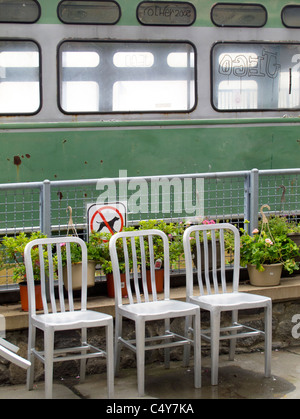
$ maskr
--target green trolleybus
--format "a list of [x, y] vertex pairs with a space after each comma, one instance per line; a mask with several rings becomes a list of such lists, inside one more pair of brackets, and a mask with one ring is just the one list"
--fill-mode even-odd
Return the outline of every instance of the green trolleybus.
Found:
[[0, 183], [116, 177], [122, 169], [130, 176], [143, 176], [257, 169], [298, 168], [300, 153], [300, 3], [283, 0], [241, 1], [215, 2], [204, 0], [187, 1], [95, 0], [0, 0]]

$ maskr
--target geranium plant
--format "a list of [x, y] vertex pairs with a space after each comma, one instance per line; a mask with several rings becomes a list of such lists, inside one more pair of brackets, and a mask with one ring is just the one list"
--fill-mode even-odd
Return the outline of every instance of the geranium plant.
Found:
[[[100, 233], [92, 231], [90, 235], [89, 234], [89, 239], [86, 243], [87, 251], [87, 257], [89, 261], [93, 261], [99, 263], [100, 263], [103, 258], [103, 252], [105, 252], [106, 246], [105, 237]], [[75, 243], [70, 243], [71, 261], [73, 264], [78, 263], [82, 261], [82, 255], [80, 246]], [[61, 246], [62, 261], [64, 266], [66, 263], [66, 248], [63, 243]]]
[[[4, 251], [3, 260], [7, 260], [3, 267], [9, 268], [13, 268], [13, 281], [16, 282], [26, 281], [26, 271], [24, 261], [24, 251], [25, 247], [30, 241], [41, 238], [45, 238], [48, 237], [40, 232], [34, 232], [28, 235], [27, 236], [23, 231], [14, 237], [5, 236], [3, 239], [2, 244], [4, 246], [3, 253]], [[35, 281], [40, 279], [39, 253], [38, 248], [33, 248], [32, 250], [33, 272]], [[45, 263], [46, 268], [47, 266], [47, 256], [45, 251], [44, 255]]]
[[264, 271], [264, 265], [269, 264], [281, 263], [290, 274], [299, 269], [299, 264], [294, 260], [299, 254], [298, 246], [291, 240], [287, 236], [283, 231], [279, 234], [275, 235], [271, 233], [270, 228], [266, 229], [262, 227], [260, 231], [256, 229], [252, 231], [252, 235], [249, 235], [244, 229], [240, 229], [242, 233], [241, 238], [241, 265], [244, 266], [251, 264], [255, 266], [258, 271]]

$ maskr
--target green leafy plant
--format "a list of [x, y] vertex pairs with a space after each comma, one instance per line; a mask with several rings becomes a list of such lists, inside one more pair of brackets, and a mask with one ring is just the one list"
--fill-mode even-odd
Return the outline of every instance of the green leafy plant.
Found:
[[[25, 247], [30, 241], [41, 238], [45, 238], [48, 237], [40, 232], [34, 232], [27, 236], [23, 231], [14, 237], [5, 236], [2, 241], [3, 249], [3, 253], [2, 260], [7, 262], [3, 262], [3, 267], [8, 268], [13, 268], [13, 281], [16, 282], [26, 281], [26, 271], [24, 261], [24, 251]], [[38, 248], [33, 248], [32, 250], [33, 272], [35, 281], [40, 279], [39, 253]], [[47, 269], [48, 260], [45, 251], [44, 255], [45, 261], [45, 265]]]
[[[110, 257], [109, 248], [109, 241], [112, 236], [112, 233], [96, 233], [97, 240], [101, 240], [101, 246], [100, 251], [99, 262], [101, 266], [101, 270], [102, 270], [104, 274], [108, 274], [112, 273], [112, 265]], [[123, 251], [123, 245], [121, 240], [118, 240], [116, 244], [117, 248], [117, 253], [119, 260], [120, 273], [125, 273], [125, 263]], [[122, 231], [132, 231], [136, 228], [132, 227], [124, 227]], [[130, 245], [129, 250], [130, 252]], [[129, 240], [128, 243], [129, 245]]]
[[[106, 248], [106, 244], [104, 240], [106, 238], [102, 234], [93, 231], [90, 235], [88, 242], [86, 242], [88, 260], [98, 262], [100, 263], [103, 257], [102, 255]], [[71, 263], [75, 264], [76, 263], [80, 263], [82, 260], [82, 255], [80, 246], [76, 243], [71, 243], [70, 245], [71, 259]], [[63, 266], [66, 264], [66, 246], [62, 243], [61, 250]]]
[[245, 266], [249, 264], [255, 265], [258, 271], [264, 271], [263, 265], [267, 264], [282, 263], [283, 267], [290, 273], [293, 273], [294, 271], [299, 269], [299, 264], [294, 260], [299, 254], [298, 246], [291, 240], [287, 236], [282, 224], [278, 223], [276, 226], [271, 224], [267, 230], [261, 224], [261, 230], [257, 229], [253, 230], [252, 235], [249, 235], [244, 229], [240, 229], [242, 233], [241, 238], [241, 265]]

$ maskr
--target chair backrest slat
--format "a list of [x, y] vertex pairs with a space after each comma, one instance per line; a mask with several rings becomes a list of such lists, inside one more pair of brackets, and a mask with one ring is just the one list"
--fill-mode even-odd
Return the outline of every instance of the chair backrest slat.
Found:
[[54, 279], [54, 271], [53, 262], [52, 245], [47, 243], [48, 268], [49, 288], [50, 299], [52, 311], [54, 313], [58, 312], [57, 311], [55, 298]]
[[135, 295], [136, 295], [137, 301], [139, 303], [141, 302], [141, 298], [139, 286], [138, 269], [138, 263], [136, 249], [135, 241], [134, 237], [131, 237], [130, 244], [131, 244], [132, 258], [133, 267], [132, 265], [133, 274]]
[[44, 313], [48, 314], [47, 296], [46, 283], [45, 272], [44, 253], [43, 245], [39, 245], [38, 248], [39, 254], [40, 274], [41, 291], [43, 307]]
[[61, 312], [65, 312], [65, 301], [64, 297], [63, 278], [62, 259], [61, 248], [61, 244], [57, 242], [56, 247], [56, 251], [58, 264], [57, 268], [58, 282], [58, 292], [60, 307]]
[[[131, 287], [131, 283], [130, 266], [128, 250], [127, 242], [126, 238], [123, 238], [123, 250], [125, 267], [125, 271], [126, 285], [127, 293], [130, 303], [133, 303], [133, 297]], [[121, 288], [118, 292], [120, 291], [120, 296], [121, 294]], [[115, 275], [114, 273], [114, 277], [115, 279]]]
[[145, 244], [144, 237], [140, 235], [139, 239], [141, 255], [141, 268], [142, 282], [143, 292], [145, 297], [145, 301], [148, 302], [149, 302], [149, 296], [147, 283], [147, 279], [146, 274], [147, 276], [146, 269], [146, 261]]
[[66, 242], [66, 247], [67, 267], [67, 275], [68, 291], [68, 295], [69, 311], [74, 311], [73, 293], [72, 290], [72, 282], [73, 280], [72, 275], [71, 258], [71, 254], [70, 243], [68, 242]]

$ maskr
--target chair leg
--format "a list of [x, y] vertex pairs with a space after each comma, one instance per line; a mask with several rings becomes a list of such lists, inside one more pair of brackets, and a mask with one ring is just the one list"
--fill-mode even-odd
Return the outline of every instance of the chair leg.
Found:
[[34, 326], [30, 325], [29, 324], [28, 343], [28, 360], [31, 362], [31, 366], [28, 368], [27, 373], [27, 389], [32, 391], [34, 379], [34, 365], [35, 357], [32, 351], [35, 347], [36, 337], [36, 329]]
[[[86, 366], [87, 360], [85, 359], [81, 359], [80, 364], [80, 382], [84, 382], [85, 381], [86, 371]], [[82, 328], [81, 331], [81, 345], [86, 344], [87, 342], [87, 330], [86, 328]], [[83, 355], [87, 353], [87, 349], [83, 350], [81, 352]]]
[[115, 366], [115, 375], [118, 374], [120, 366], [120, 358], [121, 344], [119, 338], [123, 337], [122, 336], [122, 316], [120, 315], [116, 315], [115, 320], [115, 354], [114, 358]]
[[[236, 347], [236, 343], [237, 339], [233, 337], [231, 337], [230, 342], [229, 356], [229, 360], [233, 361], [234, 359]], [[238, 316], [238, 311], [236, 310], [235, 309], [232, 313], [232, 324], [233, 326], [236, 322], [237, 324]], [[231, 333], [232, 336], [236, 335], [237, 333], [236, 329], [235, 331], [234, 329]]]
[[45, 372], [45, 396], [48, 400], [52, 398], [53, 374], [53, 365], [54, 343], [54, 331], [50, 328], [45, 331], [44, 336], [44, 342], [45, 362], [44, 366]]
[[270, 378], [271, 374], [271, 369], [272, 347], [272, 302], [268, 302], [270, 303], [265, 307], [265, 376]]
[[201, 388], [201, 333], [200, 314], [200, 310], [196, 313], [194, 321], [194, 384], [195, 388]]
[[[165, 368], [170, 368], [170, 348], [165, 348], [164, 351], [164, 358]], [[170, 319], [165, 319], [165, 333], [169, 333], [170, 331]], [[168, 341], [169, 340], [165, 341], [168, 342]]]
[[113, 320], [111, 319], [105, 329], [106, 331], [106, 347], [107, 369], [107, 383], [108, 399], [113, 398], [114, 394], [114, 371], [113, 340]]
[[138, 392], [139, 397], [140, 397], [144, 396], [145, 388], [145, 322], [140, 319], [136, 321], [136, 348], [137, 370]]
[[[189, 363], [190, 355], [190, 346], [191, 345], [187, 344], [183, 346], [185, 347], [184, 348], [183, 363], [184, 367], [188, 367]], [[185, 320], [185, 336], [188, 337], [191, 335], [192, 322], [192, 318], [191, 316], [187, 316]], [[195, 333], [195, 331], [192, 332]], [[195, 325], [194, 326], [195, 328]]]
[[211, 384], [213, 385], [217, 385], [218, 383], [218, 375], [219, 353], [219, 348], [220, 326], [220, 312], [218, 311], [212, 311], [210, 316], [211, 334]]

